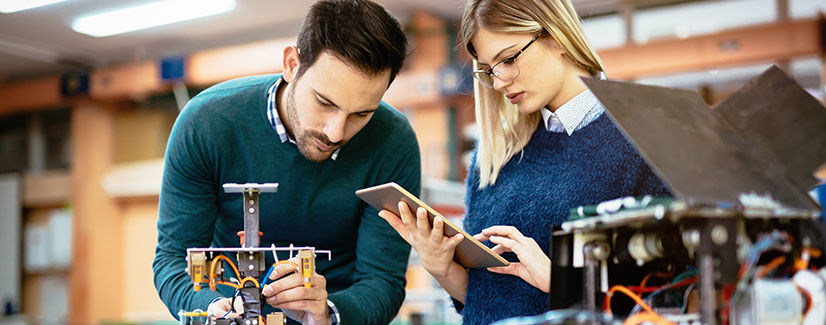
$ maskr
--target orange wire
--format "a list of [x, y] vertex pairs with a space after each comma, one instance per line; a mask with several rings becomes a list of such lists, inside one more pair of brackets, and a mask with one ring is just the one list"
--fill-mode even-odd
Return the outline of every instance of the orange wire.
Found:
[[763, 277], [786, 261], [786, 258], [783, 256], [779, 256], [768, 263], [759, 270], [757, 272], [755, 276], [757, 278], [761, 278]]
[[609, 291], [606, 296], [605, 300], [607, 308], [607, 311], [611, 316], [612, 312], [610, 306], [610, 302], [611, 298], [616, 291], [620, 291], [628, 296], [643, 308], [647, 312], [656, 314], [650, 306], [646, 303], [636, 294], [627, 288], [621, 285], [614, 285]]
[[[240, 289], [241, 287], [235, 284], [230, 282], [220, 281], [216, 280], [215, 283], [216, 284], [220, 284], [232, 287], [236, 289]], [[214, 288], [213, 290], [215, 290]]]
[[276, 265], [288, 264], [293, 266], [294, 267], [298, 267], [298, 264], [290, 260], [282, 260], [277, 262]]
[[656, 275], [659, 278], [666, 278], [671, 276], [671, 272], [657, 272], [655, 273], [650, 273], [645, 276], [641, 282], [639, 286], [640, 287], [645, 287], [645, 286], [647, 282], [651, 277]]
[[641, 324], [646, 322], [650, 322], [654, 324], [676, 324], [668, 320], [659, 314], [647, 312], [648, 313], [640, 313], [632, 315], [625, 320], [624, 325], [634, 325]]
[[[210, 279], [209, 286], [211, 290], [216, 290], [216, 283], [225, 284], [225, 286], [227, 282], [215, 281], [215, 267], [218, 263], [217, 262], [222, 259], [226, 260], [236, 274], [236, 277], [240, 279], [240, 273], [234, 263], [227, 257], [223, 255], [217, 255], [212, 261], [210, 268], [210, 272], [209, 277]], [[240, 287], [232, 284], [236, 289]]]
[[255, 285], [256, 287], [260, 287], [260, 286], [259, 282], [255, 278], [248, 276], [241, 280], [240, 285], [242, 288], [244, 284], [244, 283], [248, 281], [252, 281]]

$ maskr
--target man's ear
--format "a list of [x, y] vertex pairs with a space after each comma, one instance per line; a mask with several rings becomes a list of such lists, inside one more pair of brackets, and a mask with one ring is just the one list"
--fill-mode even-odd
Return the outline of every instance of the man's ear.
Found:
[[299, 69], [300, 61], [298, 49], [294, 46], [289, 46], [284, 49], [282, 67], [283, 67], [282, 71], [284, 80], [289, 83], [293, 82], [296, 76]]

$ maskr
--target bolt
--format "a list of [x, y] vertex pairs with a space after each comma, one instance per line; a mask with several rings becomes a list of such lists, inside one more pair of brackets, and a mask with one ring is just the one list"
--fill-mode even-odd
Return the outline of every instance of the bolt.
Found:
[[249, 204], [252, 205], [256, 202], [253, 200], [249, 200]]
[[254, 269], [254, 265], [250, 264], [248, 268], [250, 269], [248, 270], [253, 270]]
[[249, 319], [245, 321], [245, 324], [247, 325], [251, 325], [251, 321]]
[[712, 228], [711, 234], [711, 238], [714, 243], [718, 245], [723, 245], [728, 239], [728, 233], [726, 229], [721, 225], [717, 225]]
[[249, 213], [254, 213], [255, 209], [251, 207], [249, 209]]
[[683, 241], [685, 245], [691, 247], [695, 247], [699, 245], [700, 238], [700, 234], [698, 230], [697, 229], [694, 229], [686, 231], [683, 234]]

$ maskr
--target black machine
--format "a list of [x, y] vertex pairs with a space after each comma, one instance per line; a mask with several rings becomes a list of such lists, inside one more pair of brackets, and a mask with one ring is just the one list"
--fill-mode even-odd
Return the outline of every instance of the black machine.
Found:
[[[572, 210], [571, 218], [553, 231], [551, 254], [552, 263], [551, 308], [576, 308], [611, 315], [612, 307], [630, 323], [739, 324], [824, 324], [826, 320], [826, 258], [826, 233], [818, 205], [807, 194], [816, 183], [813, 173], [826, 164], [826, 109], [778, 68], [772, 67], [712, 110], [695, 92], [612, 81], [586, 79], [585, 83], [600, 100], [615, 123], [674, 194], [674, 198], [624, 198]], [[615, 298], [621, 292], [634, 300], [624, 310]], [[642, 282], [622, 283], [640, 277]]]

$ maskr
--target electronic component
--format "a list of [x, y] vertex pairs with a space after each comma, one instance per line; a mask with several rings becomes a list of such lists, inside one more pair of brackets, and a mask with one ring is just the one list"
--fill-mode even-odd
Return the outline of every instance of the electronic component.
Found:
[[[273, 244], [269, 247], [259, 247], [261, 233], [259, 229], [259, 193], [275, 192], [279, 185], [274, 183], [260, 184], [248, 183], [246, 184], [223, 184], [226, 193], [242, 193], [244, 205], [244, 230], [237, 233], [240, 239], [241, 247], [210, 248], [188, 248], [186, 257], [187, 265], [187, 272], [192, 280], [195, 292], [201, 290], [201, 285], [206, 283], [211, 290], [216, 290], [218, 284], [236, 288], [236, 299], [240, 298], [243, 304], [243, 311], [240, 318], [224, 318], [228, 315], [208, 315], [200, 310], [191, 312], [179, 312], [180, 325], [260, 325], [264, 323], [262, 298], [261, 291], [276, 265], [287, 264], [294, 268], [295, 272], [303, 277], [305, 289], [311, 287], [311, 278], [315, 271], [315, 258], [317, 253], [325, 253], [331, 259], [331, 252], [327, 250], [317, 250], [313, 247], [277, 247]], [[268, 325], [286, 324], [286, 316], [282, 313], [272, 313], [266, 316]], [[266, 269], [266, 252], [271, 252], [275, 261], [260, 283], [257, 279]], [[277, 251], [289, 251], [289, 259], [279, 261]], [[234, 252], [237, 264], [225, 254]], [[296, 252], [296, 258], [292, 257]]]

